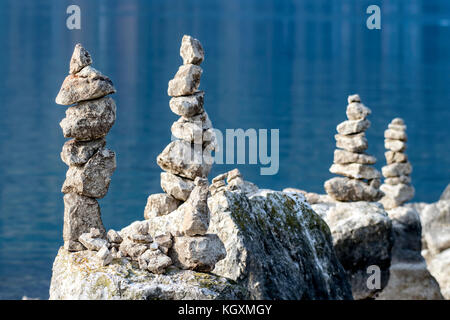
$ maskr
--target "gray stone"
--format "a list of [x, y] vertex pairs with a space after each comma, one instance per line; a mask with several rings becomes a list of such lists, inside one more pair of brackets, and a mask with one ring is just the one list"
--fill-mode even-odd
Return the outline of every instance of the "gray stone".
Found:
[[180, 300], [184, 299], [193, 300], [228, 299], [234, 300], [248, 299], [245, 289], [229, 280], [210, 274], [187, 270], [171, 270], [165, 274], [155, 274], [138, 268], [136, 264], [124, 259], [118, 259], [107, 266], [101, 266], [94, 262], [95, 253], [88, 251], [70, 253], [64, 250], [60, 250], [53, 264], [53, 273], [50, 286], [50, 300], [170, 300]]
[[73, 74], [77, 73], [85, 67], [91, 65], [92, 63], [92, 59], [90, 55], [86, 49], [79, 43], [77, 45], [76, 43], [70, 62], [69, 74]]
[[387, 178], [385, 178], [384, 183], [387, 184], [393, 185], [402, 184], [410, 184], [411, 182], [411, 177], [406, 175], [402, 175], [402, 176]]
[[412, 171], [412, 167], [409, 162], [404, 162], [406, 163], [394, 163], [384, 166], [382, 169], [383, 176], [387, 178], [392, 177], [397, 177], [405, 175], [410, 175]]
[[353, 102], [348, 104], [346, 112], [347, 118], [350, 120], [357, 120], [364, 119], [369, 115], [371, 114], [371, 110], [367, 107], [365, 106], [361, 103], [355, 102]]
[[376, 162], [376, 158], [367, 154], [361, 153], [354, 153], [349, 151], [337, 149], [334, 152], [334, 163], [339, 164], [359, 163], [360, 164], [375, 164]]
[[101, 218], [100, 208], [97, 201], [94, 199], [73, 193], [64, 194], [64, 225], [63, 230], [64, 246], [66, 250], [73, 251], [78, 251], [84, 249], [83, 245], [78, 241], [81, 234], [90, 232], [90, 228], [98, 228], [102, 234], [105, 234], [105, 230]]
[[172, 112], [180, 116], [187, 117], [187, 118], [192, 117], [203, 112], [204, 111], [203, 107], [204, 101], [204, 91], [200, 91], [188, 96], [174, 97], [170, 99], [169, 105]]
[[450, 200], [450, 184], [448, 184], [446, 188], [442, 194], [441, 193], [440, 200]]
[[208, 229], [209, 223], [209, 211], [207, 202], [208, 196], [208, 184], [206, 179], [195, 178], [196, 185], [186, 202], [182, 206], [181, 204], [180, 210], [184, 210], [182, 226], [181, 229], [184, 235], [188, 236], [205, 235]]
[[175, 138], [183, 140], [187, 142], [202, 145], [203, 143], [203, 134], [202, 123], [200, 122], [187, 121], [182, 118], [172, 124], [171, 129], [172, 134]]
[[181, 65], [178, 70], [173, 79], [169, 81], [168, 88], [168, 95], [174, 97], [189, 95], [196, 93], [198, 88], [200, 84], [200, 79], [203, 71], [201, 67], [193, 64]]
[[370, 127], [370, 121], [365, 119], [361, 119], [359, 120], [348, 120], [341, 123], [337, 126], [337, 131], [339, 134], [346, 135], [358, 133], [362, 132], [366, 130]]
[[121, 243], [123, 240], [119, 233], [116, 231], [112, 229], [110, 229], [107, 234], [107, 238], [109, 242], [114, 243]]
[[139, 264], [141, 265], [145, 263], [149, 271], [155, 274], [163, 274], [166, 268], [172, 264], [172, 260], [167, 256], [157, 249], [155, 250], [148, 250], [143, 253], [139, 258]]
[[[435, 255], [450, 248], [450, 200], [440, 200], [440, 201], [425, 206], [421, 213], [421, 220], [422, 222], [424, 239], [431, 254]], [[450, 277], [450, 270], [449, 275]]]
[[240, 190], [227, 189], [207, 199], [211, 214], [209, 233], [216, 233], [225, 245], [227, 256], [216, 264], [213, 273], [229, 278], [246, 287], [250, 294], [251, 299], [275, 299], [288, 300], [303, 299], [307, 300], [328, 299], [352, 299], [351, 290], [344, 271], [335, 254], [329, 229], [325, 223], [309, 206], [301, 194], [266, 190], [261, 190], [257, 193], [249, 196]]
[[92, 236], [91, 233], [85, 233], [81, 234], [78, 240], [89, 250], [95, 251], [99, 251], [103, 246], [107, 246], [108, 244], [107, 240], [101, 238], [97, 238]]
[[391, 129], [387, 129], [384, 133], [384, 137], [387, 139], [396, 140], [407, 141], [407, 136], [405, 132], [406, 131], [402, 131]]
[[[348, 203], [340, 202], [312, 205], [313, 210], [320, 210], [331, 231], [335, 251], [342, 265], [346, 271], [352, 287], [353, 297], [358, 300], [370, 298], [374, 297], [376, 293], [385, 287], [389, 278], [389, 270], [391, 258], [391, 249], [393, 244], [392, 231], [392, 223], [388, 215], [380, 204], [361, 201]], [[379, 266], [381, 273], [381, 289], [370, 289], [367, 285], [367, 280], [370, 275], [367, 271], [368, 267], [374, 265]]]
[[326, 181], [324, 185], [325, 191], [333, 198], [339, 201], [378, 201], [384, 194], [377, 188], [370, 186], [370, 184], [362, 180], [350, 179], [346, 177], [336, 177]]
[[194, 188], [194, 183], [192, 180], [180, 177], [169, 172], [162, 172], [160, 182], [161, 180], [161, 188], [168, 194], [177, 199], [182, 201], [186, 201]]
[[357, 103], [361, 102], [360, 96], [357, 94], [352, 94], [354, 95], [349, 95], [347, 100], [349, 104], [355, 102], [359, 102]]
[[93, 100], [83, 102], [71, 107], [66, 110], [66, 116], [60, 123], [65, 138], [75, 138], [76, 140], [87, 141], [98, 139], [106, 136], [115, 122], [116, 116], [116, 106], [114, 100], [109, 97]]
[[381, 178], [381, 173], [373, 167], [366, 165], [355, 163], [348, 164], [334, 164], [330, 167], [329, 171], [332, 173], [341, 175], [352, 178], [359, 179], [364, 179], [368, 180], [377, 179]]
[[441, 292], [445, 299], [450, 300], [450, 249], [447, 249], [435, 255], [432, 255], [427, 261], [428, 268], [430, 272], [433, 276], [438, 282], [441, 288]]
[[153, 212], [157, 216], [165, 215], [177, 209], [181, 203], [181, 202], [170, 195], [165, 193], [160, 193], [156, 194], [153, 194], [148, 197], [146, 206], [144, 210], [144, 215], [145, 219], [149, 219]]
[[85, 164], [98, 150], [106, 146], [106, 142], [103, 138], [91, 141], [78, 141], [74, 139], [67, 141], [64, 145], [61, 154], [61, 158], [63, 162], [69, 166], [79, 166]]
[[189, 64], [193, 64], [200, 65], [204, 59], [204, 51], [200, 41], [188, 35], [184, 35], [182, 39], [182, 43], [180, 49], [180, 56], [182, 57], [184, 65]]
[[116, 91], [111, 80], [97, 70], [90, 66], [86, 66], [77, 73], [68, 75], [65, 79], [55, 100], [56, 103], [62, 105], [70, 105], [81, 101], [90, 100], [103, 97]]
[[406, 143], [402, 141], [398, 140], [385, 139], [385, 140], [384, 144], [386, 149], [396, 152], [403, 152], [405, 149], [406, 151]]
[[400, 206], [404, 203], [410, 200], [414, 197], [415, 192], [414, 188], [410, 185], [404, 184], [391, 185], [387, 184], [383, 184], [380, 189], [385, 195], [380, 201], [387, 210]]
[[366, 138], [365, 137], [364, 133], [358, 133], [360, 134], [348, 135], [344, 135], [336, 134], [335, 136], [336, 142], [336, 146], [345, 150], [352, 152], [362, 152], [368, 148], [368, 142]]
[[62, 188], [62, 193], [78, 193], [78, 194], [93, 198], [103, 198], [106, 194], [108, 190], [112, 175], [116, 168], [115, 153], [108, 149], [101, 149], [95, 153], [84, 166], [71, 166], [67, 172], [65, 181]]
[[385, 151], [385, 156], [387, 164], [398, 163], [407, 162], [408, 160], [408, 159], [407, 155], [401, 152], [387, 151], [386, 153]]
[[181, 140], [175, 140], [168, 145], [157, 158], [157, 163], [163, 170], [192, 180], [196, 177], [207, 177], [211, 168], [214, 159], [208, 155], [203, 153], [200, 146], [195, 147], [195, 146]]
[[204, 272], [208, 272], [214, 269], [215, 264], [226, 256], [226, 250], [220, 238], [215, 234], [207, 234], [202, 236], [188, 237], [174, 237], [174, 241], [172, 249], [170, 252], [173, 262], [180, 268], [194, 270]]
[[128, 238], [125, 238], [121, 243], [119, 249], [119, 250], [124, 257], [129, 257], [132, 259], [137, 261], [137, 260], [143, 253], [149, 249], [149, 247], [148, 243], [139, 243], [132, 240]]
[[97, 252], [96, 257], [101, 265], [104, 266], [108, 265], [113, 261], [113, 257], [110, 251], [106, 245], [105, 245]]
[[160, 234], [155, 236], [154, 241], [158, 246], [159, 250], [165, 254], [167, 255], [169, 250], [172, 246], [173, 244], [172, 237], [170, 233], [166, 233], [164, 234]]

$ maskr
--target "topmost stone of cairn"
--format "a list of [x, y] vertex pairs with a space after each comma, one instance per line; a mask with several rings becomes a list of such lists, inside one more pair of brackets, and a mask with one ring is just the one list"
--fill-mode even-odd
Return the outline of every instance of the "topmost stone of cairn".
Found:
[[182, 39], [182, 43], [180, 49], [180, 56], [182, 57], [184, 65], [191, 64], [200, 65], [204, 59], [204, 51], [200, 41], [188, 35], [184, 35]]
[[69, 73], [72, 74], [78, 73], [83, 68], [92, 64], [92, 59], [88, 51], [79, 43], [75, 46], [70, 62], [70, 66]]

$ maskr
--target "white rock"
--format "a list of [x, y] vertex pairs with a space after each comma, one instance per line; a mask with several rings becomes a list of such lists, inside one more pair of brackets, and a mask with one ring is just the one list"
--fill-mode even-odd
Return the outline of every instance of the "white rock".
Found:
[[397, 177], [405, 175], [410, 175], [412, 171], [412, 167], [409, 162], [404, 162], [406, 163], [394, 163], [384, 166], [382, 169], [383, 176], [387, 178], [392, 177]]
[[406, 149], [406, 145], [405, 142], [398, 140], [385, 139], [385, 140], [384, 144], [386, 149], [396, 152], [402, 152]]
[[169, 172], [162, 172], [160, 182], [161, 180], [161, 188], [168, 194], [177, 199], [185, 202], [194, 188], [194, 183], [192, 180], [180, 177]]
[[385, 193], [385, 195], [380, 201], [387, 210], [397, 207], [410, 200], [414, 197], [415, 192], [414, 188], [410, 185], [404, 184], [391, 185], [387, 184], [383, 184], [379, 189]]
[[149, 218], [153, 212], [157, 216], [161, 215], [165, 215], [177, 209], [181, 202], [170, 195], [166, 193], [159, 193], [157, 194], [153, 194], [148, 197], [146, 206], [144, 210], [144, 215], [145, 219], [149, 219]]
[[384, 133], [384, 137], [387, 139], [396, 140], [407, 141], [407, 136], [405, 132], [391, 129], [387, 129]]
[[200, 65], [204, 58], [204, 51], [200, 41], [188, 35], [184, 35], [182, 39], [182, 43], [180, 49], [180, 56], [182, 57], [184, 65], [189, 64], [193, 64]]
[[93, 238], [91, 234], [89, 233], [84, 233], [79, 237], [79, 241], [89, 250], [97, 251], [100, 250], [103, 246], [107, 246], [108, 242], [104, 239], [100, 238]]
[[77, 45], [76, 43], [70, 62], [70, 66], [69, 73], [72, 74], [78, 73], [83, 68], [92, 64], [92, 59], [90, 55], [86, 49], [79, 43]]
[[112, 229], [110, 229], [107, 233], [107, 238], [109, 242], [114, 243], [121, 243], [123, 240], [119, 233], [116, 231]]
[[200, 91], [188, 96], [174, 97], [170, 99], [169, 105], [172, 112], [180, 116], [187, 117], [187, 118], [192, 117], [203, 112], [204, 111], [203, 107], [204, 101], [204, 91]]
[[390, 151], [385, 152], [385, 156], [387, 164], [398, 163], [407, 162], [408, 160], [408, 159], [407, 155], [401, 152], [396, 152], [392, 151], [388, 150]]
[[358, 120], [348, 120], [341, 123], [337, 126], [337, 131], [339, 134], [346, 135], [358, 133], [363, 132], [369, 128], [371, 124], [369, 120], [365, 119], [360, 119]]
[[363, 153], [354, 153], [346, 150], [336, 149], [335, 148], [334, 155], [334, 163], [339, 164], [359, 163], [360, 164], [375, 164], [376, 162], [376, 158], [367, 154]]
[[357, 133], [359, 134], [349, 135], [343, 135], [337, 134], [335, 135], [336, 145], [339, 148], [352, 152], [362, 152], [368, 148], [368, 142], [366, 138], [364, 133]]
[[373, 167], [366, 165], [355, 163], [349, 164], [334, 164], [330, 167], [329, 171], [332, 173], [358, 179], [364, 179], [368, 180], [377, 179], [381, 178], [381, 173]]
[[346, 112], [347, 118], [350, 120], [357, 120], [364, 119], [369, 115], [371, 114], [371, 110], [367, 107], [365, 106], [361, 103], [355, 102], [353, 102], [348, 104]]
[[198, 66], [193, 64], [181, 65], [178, 70], [173, 79], [169, 81], [168, 88], [168, 95], [174, 97], [184, 96], [194, 94], [197, 90], [200, 84], [200, 80], [203, 70]]
[[98, 150], [102, 148], [106, 145], [106, 141], [103, 138], [91, 141], [78, 141], [74, 139], [67, 141], [64, 145], [61, 154], [61, 158], [63, 162], [69, 166], [79, 166], [85, 164]]

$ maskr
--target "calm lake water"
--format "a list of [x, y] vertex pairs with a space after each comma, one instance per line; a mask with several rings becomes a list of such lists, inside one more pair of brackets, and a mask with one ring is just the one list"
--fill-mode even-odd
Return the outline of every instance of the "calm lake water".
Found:
[[[408, 127], [408, 154], [414, 169], [412, 177], [416, 192], [415, 201], [434, 202], [450, 180], [450, 89], [450, 1], [382, 1], [382, 30], [366, 29], [366, 8], [374, 1], [287, 1], [273, 0], [233, 1], [56, 1], [0, 1], [0, 68], [2, 72], [0, 79], [0, 299], [16, 299], [24, 296], [47, 299], [53, 260], [62, 241], [63, 203], [60, 191], [67, 168], [58, 157], [64, 140], [59, 124], [67, 108], [55, 104], [54, 99], [66, 74], [74, 45], [79, 41], [90, 51], [96, 68], [111, 78], [116, 86], [117, 120], [108, 137], [108, 146], [117, 153], [117, 167], [107, 196], [100, 201], [105, 227], [117, 229], [142, 217], [147, 195], [160, 192], [159, 179], [160, 170], [155, 161], [157, 155], [170, 141], [170, 124], [178, 118], [168, 108], [167, 84], [181, 63], [179, 48], [182, 35], [189, 34], [201, 40], [206, 52], [201, 88], [206, 91], [205, 106], [216, 128], [280, 129], [280, 167], [277, 176], [260, 176], [260, 165], [238, 165], [246, 179], [268, 188], [294, 187], [323, 193], [323, 182], [332, 176], [328, 171], [333, 155], [335, 126], [344, 119], [347, 94], [358, 92], [364, 103], [372, 109], [371, 127], [367, 132], [370, 153], [376, 156], [378, 170], [384, 165], [383, 131], [391, 119], [398, 116], [404, 118]], [[74, 2], [82, 9], [82, 30], [66, 29], [66, 7]], [[215, 165], [209, 178], [236, 166]]]

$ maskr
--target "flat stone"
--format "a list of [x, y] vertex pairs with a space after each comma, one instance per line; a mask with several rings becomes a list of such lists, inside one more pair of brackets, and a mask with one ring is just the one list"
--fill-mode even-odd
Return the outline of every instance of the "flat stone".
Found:
[[406, 163], [393, 163], [383, 167], [382, 170], [383, 176], [387, 178], [392, 177], [397, 177], [406, 175], [410, 175], [412, 171], [412, 167], [409, 162], [404, 162]]
[[180, 205], [180, 210], [184, 210], [182, 226], [181, 230], [184, 235], [190, 236], [205, 235], [208, 229], [210, 216], [207, 202], [208, 196], [208, 184], [206, 179], [196, 178], [196, 185], [186, 202], [181, 206]]
[[384, 144], [386, 149], [396, 152], [402, 152], [406, 149], [406, 145], [405, 142], [398, 140], [385, 139], [385, 140]]
[[410, 185], [404, 184], [391, 185], [387, 184], [383, 184], [379, 189], [384, 192], [385, 195], [379, 202], [383, 204], [384, 208], [387, 210], [400, 206], [404, 203], [410, 200], [414, 197], [415, 192], [414, 188]]
[[363, 132], [369, 128], [371, 124], [369, 120], [365, 119], [360, 119], [358, 120], [348, 120], [341, 123], [337, 126], [337, 131], [339, 134], [346, 135], [358, 133]]
[[400, 131], [391, 129], [387, 129], [384, 133], [384, 137], [387, 139], [396, 140], [407, 141], [407, 136], [405, 132], [406, 131]]
[[101, 138], [96, 140], [90, 141], [78, 141], [74, 139], [67, 141], [64, 145], [61, 154], [61, 158], [63, 162], [69, 166], [79, 166], [84, 164], [101, 148], [105, 147], [106, 143], [105, 139]]
[[157, 235], [154, 239], [154, 244], [155, 242], [158, 246], [159, 250], [165, 254], [167, 254], [170, 248], [172, 247], [173, 243], [171, 234], [167, 232], [167, 233]]
[[70, 62], [69, 74], [73, 74], [77, 73], [85, 67], [91, 65], [92, 63], [92, 59], [90, 55], [86, 49], [79, 43], [77, 45], [76, 43]]
[[200, 65], [204, 59], [204, 51], [200, 41], [188, 35], [184, 35], [182, 39], [182, 43], [180, 49], [180, 56], [182, 57], [184, 65], [191, 64]]
[[162, 172], [160, 182], [161, 180], [161, 188], [168, 194], [177, 199], [182, 201], [186, 201], [194, 188], [194, 181], [184, 178], [180, 177], [169, 172]]
[[224, 245], [216, 234], [205, 234], [207, 235], [192, 237], [175, 237], [173, 246], [171, 252], [172, 261], [180, 268], [194, 270], [204, 272], [208, 272], [212, 270], [217, 262], [225, 258], [226, 252]]
[[408, 158], [406, 154], [401, 152], [397, 152], [389, 150], [390, 151], [385, 152], [385, 156], [387, 164], [397, 163], [401, 163], [409, 161], [408, 160]]
[[381, 173], [373, 167], [366, 165], [355, 163], [349, 164], [334, 164], [330, 167], [329, 171], [332, 173], [345, 176], [352, 178], [359, 179], [366, 179], [368, 180], [381, 178]]
[[125, 238], [120, 245], [119, 250], [124, 257], [129, 257], [133, 260], [137, 260], [143, 253], [149, 249], [149, 247], [148, 243], [141, 243], [135, 242], [129, 238]]
[[326, 181], [324, 185], [325, 190], [329, 196], [339, 201], [349, 202], [360, 201], [376, 201], [380, 199], [383, 195], [378, 188], [374, 188], [367, 183], [361, 180], [351, 179], [344, 177], [336, 177]]
[[200, 122], [186, 121], [182, 118], [178, 119], [180, 120], [174, 122], [171, 127], [171, 131], [173, 136], [178, 139], [191, 143], [202, 145], [203, 143], [203, 134], [202, 123]]
[[181, 65], [178, 70], [173, 79], [169, 81], [168, 88], [168, 95], [174, 97], [184, 96], [194, 94], [197, 90], [200, 84], [200, 79], [203, 71], [201, 67], [193, 64]]
[[159, 193], [157, 194], [153, 194], [148, 197], [146, 206], [144, 211], [144, 215], [145, 219], [149, 219], [149, 217], [153, 214], [157, 216], [165, 215], [177, 209], [181, 202], [170, 195], [166, 193]]
[[359, 102], [357, 103], [361, 102], [360, 96], [357, 94], [352, 94], [354, 95], [349, 95], [347, 100], [349, 104], [355, 102]]
[[187, 117], [191, 117], [201, 113], [204, 111], [203, 107], [204, 101], [204, 91], [199, 91], [191, 95], [187, 96], [174, 97], [170, 99], [169, 105], [172, 112], [180, 116]]
[[66, 117], [59, 123], [63, 131], [64, 137], [83, 141], [99, 139], [107, 135], [109, 131], [115, 122], [116, 116], [116, 106], [114, 100], [108, 96], [100, 99], [82, 102], [74, 106], [70, 107], [66, 110]]
[[71, 74], [66, 77], [55, 100], [56, 103], [62, 105], [69, 105], [86, 100], [90, 100], [106, 96], [106, 95], [117, 92], [114, 87], [112, 81], [97, 70], [90, 66], [86, 66], [82, 70], [75, 74]]
[[121, 243], [123, 240], [119, 233], [116, 231], [112, 229], [110, 229], [107, 233], [107, 238], [109, 242], [114, 243]]
[[115, 153], [108, 149], [101, 149], [95, 153], [84, 166], [71, 166], [66, 174], [66, 179], [62, 187], [62, 193], [77, 193], [92, 198], [103, 198], [106, 194], [110, 185], [111, 177], [116, 168]]
[[388, 125], [388, 129], [404, 132], [406, 131], [407, 127], [406, 125], [402, 125], [394, 124], [391, 123]]
[[411, 177], [406, 175], [402, 175], [402, 176], [387, 178], [384, 179], [384, 183], [392, 185], [403, 184], [410, 184], [411, 182]]
[[156, 250], [146, 250], [139, 258], [139, 260], [145, 260], [145, 262], [149, 271], [156, 274], [163, 274], [168, 266], [172, 265], [172, 261], [171, 258], [161, 252], [162, 251]]
[[347, 118], [350, 120], [357, 120], [364, 119], [369, 115], [371, 114], [371, 110], [367, 107], [365, 106], [361, 103], [355, 102], [351, 102], [353, 103], [348, 104], [346, 112]]
[[358, 133], [360, 134], [348, 135], [344, 135], [336, 134], [335, 136], [336, 142], [336, 146], [345, 150], [352, 152], [362, 152], [368, 148], [368, 142], [366, 138], [365, 137], [364, 133]]
[[398, 125], [404, 125], [404, 120], [401, 118], [394, 118], [391, 122], [391, 124]]
[[198, 176], [201, 177], [206, 178], [211, 168], [214, 159], [208, 154], [203, 152], [201, 146], [197, 145], [191, 145], [191, 144], [181, 140], [175, 140], [168, 145], [157, 158], [158, 165], [165, 171], [193, 180]]
[[99, 251], [103, 246], [107, 246], [108, 244], [107, 240], [100, 238], [93, 238], [91, 234], [89, 233], [85, 233], [81, 234], [78, 240], [89, 250], [95, 251]]
[[339, 164], [359, 163], [360, 164], [375, 164], [376, 162], [376, 158], [367, 154], [363, 153], [354, 153], [346, 150], [336, 149], [334, 152], [334, 163]]
[[64, 225], [63, 230], [64, 246], [66, 250], [75, 251], [83, 250], [84, 248], [79, 241], [79, 238], [81, 234], [90, 232], [91, 227], [99, 229], [102, 234], [105, 234], [105, 229], [102, 223], [100, 209], [97, 200], [74, 193], [69, 193], [64, 196]]

